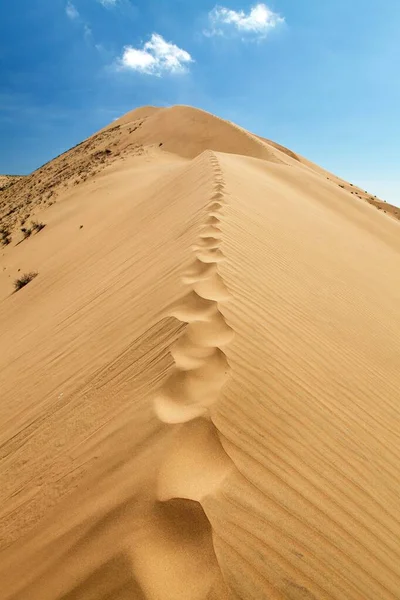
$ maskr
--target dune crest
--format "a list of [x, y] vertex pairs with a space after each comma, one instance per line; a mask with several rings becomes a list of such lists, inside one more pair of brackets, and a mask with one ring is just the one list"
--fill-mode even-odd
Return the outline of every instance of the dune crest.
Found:
[[[194, 260], [182, 277], [182, 283], [188, 285], [190, 291], [170, 310], [169, 315], [187, 324], [184, 336], [171, 347], [171, 354], [175, 362], [175, 370], [165, 383], [154, 401], [155, 411], [160, 420], [166, 423], [182, 423], [207, 414], [210, 408], [218, 399], [221, 390], [229, 374], [229, 365], [223, 350], [224, 346], [233, 338], [234, 333], [227, 323], [219, 308], [219, 300], [229, 298], [229, 293], [222, 279], [218, 273], [218, 263], [225, 259], [220, 247], [222, 242], [221, 217], [224, 205], [227, 201], [224, 195], [224, 181], [218, 159], [214, 153], [210, 153], [210, 162], [214, 183], [210, 200], [206, 207], [206, 218], [199, 234], [199, 244], [192, 246]], [[215, 193], [219, 194], [220, 201], [219, 208], [215, 210]], [[209, 210], [213, 211], [213, 217], [209, 216]], [[212, 217], [212, 224], [208, 223]]]
[[[198, 234], [201, 245], [192, 247], [195, 259], [182, 278], [182, 283], [189, 286], [190, 292], [169, 311], [170, 315], [187, 324], [184, 336], [173, 345], [170, 351], [175, 363], [175, 370], [164, 384], [154, 401], [155, 414], [163, 422], [169, 424], [181, 424], [164, 456], [159, 469], [157, 484], [157, 498], [162, 502], [176, 501], [197, 502], [204, 509], [202, 501], [209, 495], [217, 492], [227, 476], [235, 469], [234, 465], [222, 446], [217, 429], [212, 423], [210, 410], [217, 403], [223, 387], [229, 376], [230, 367], [223, 350], [224, 346], [233, 338], [233, 330], [227, 325], [219, 307], [219, 300], [229, 298], [229, 293], [218, 271], [218, 261], [204, 260], [204, 248], [212, 252], [218, 250], [222, 242], [222, 209], [227, 200], [224, 194], [225, 186], [222, 172], [217, 156], [210, 152], [209, 157], [214, 182], [213, 190], [220, 194], [221, 207], [209, 223], [208, 208], [214, 205], [212, 194], [210, 203], [206, 207], [206, 219]], [[201, 265], [208, 266], [194, 277], [192, 273], [199, 261]], [[208, 590], [204, 589], [203, 594], [211, 593], [216, 581], [211, 577]], [[215, 556], [214, 569], [223, 579]], [[212, 548], [212, 525], [210, 521], [209, 538]], [[180, 530], [180, 523], [176, 522], [175, 527]], [[192, 597], [188, 590], [185, 597]], [[218, 256], [224, 258], [221, 250]], [[227, 589], [223, 595], [228, 596]]]

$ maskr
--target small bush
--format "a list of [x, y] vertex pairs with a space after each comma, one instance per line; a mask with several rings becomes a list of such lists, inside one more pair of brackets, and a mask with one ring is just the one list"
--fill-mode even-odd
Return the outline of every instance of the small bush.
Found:
[[10, 231], [5, 227], [1, 227], [0, 230], [0, 240], [2, 245], [5, 246], [11, 243], [11, 239]]
[[21, 288], [25, 286], [37, 276], [39, 274], [36, 272], [31, 272], [21, 276], [21, 277], [14, 281], [14, 287], [15, 291], [17, 291], [21, 289]]
[[42, 222], [39, 222], [31, 220], [31, 228], [34, 232], [38, 233], [40, 231], [47, 225]]
[[28, 238], [31, 234], [32, 233], [32, 229], [23, 227], [22, 229], [21, 227], [21, 232], [23, 233], [24, 237], [24, 239]]

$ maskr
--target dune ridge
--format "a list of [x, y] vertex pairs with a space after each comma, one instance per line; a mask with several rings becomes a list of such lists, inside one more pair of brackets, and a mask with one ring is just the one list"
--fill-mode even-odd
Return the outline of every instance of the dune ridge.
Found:
[[169, 312], [170, 315], [187, 324], [184, 335], [170, 350], [175, 363], [175, 369], [154, 400], [155, 411], [160, 420], [166, 423], [182, 423], [207, 414], [209, 409], [217, 400], [220, 392], [229, 374], [229, 366], [222, 348], [233, 339], [234, 333], [225, 320], [219, 306], [220, 300], [229, 298], [229, 293], [218, 271], [218, 263], [224, 260], [224, 255], [220, 247], [222, 242], [221, 220], [224, 205], [227, 201], [224, 191], [224, 181], [221, 168], [215, 153], [210, 153], [209, 160], [213, 175], [213, 187], [210, 199], [206, 207], [206, 214], [204, 223], [200, 230], [197, 244], [193, 246], [194, 260], [182, 277], [182, 283], [190, 288], [188, 292]]
[[[222, 170], [215, 152], [211, 152], [206, 154], [212, 171], [213, 185], [210, 199], [205, 208], [206, 214], [198, 235], [199, 245], [192, 246], [194, 261], [184, 273], [181, 280], [184, 286], [188, 287], [188, 293], [169, 310], [169, 315], [186, 324], [185, 332], [170, 349], [175, 368], [153, 401], [157, 418], [169, 425], [180, 424], [160, 464], [157, 480], [157, 499], [162, 502], [177, 501], [196, 502], [204, 509], [203, 501], [209, 494], [216, 494], [226, 477], [236, 468], [221, 444], [219, 433], [212, 421], [210, 411], [217, 403], [223, 387], [229, 377], [230, 367], [224, 351], [225, 346], [233, 339], [234, 333], [227, 323], [221, 311], [220, 301], [229, 299], [230, 294], [218, 272], [218, 263], [225, 258], [220, 248], [223, 238], [223, 207], [228, 202]], [[212, 547], [212, 522], [208, 519], [210, 542]], [[217, 558], [214, 567], [223, 581]], [[215, 582], [214, 578], [209, 584], [208, 592], [212, 593]], [[227, 598], [231, 595], [226, 589], [222, 596]], [[191, 597], [189, 590], [186, 598]]]
[[[214, 185], [210, 201], [206, 207], [205, 225], [200, 228], [199, 238], [201, 245], [193, 247], [195, 261], [183, 275], [182, 282], [191, 290], [169, 311], [170, 315], [187, 324], [183, 336], [169, 349], [175, 364], [174, 370], [161, 389], [154, 401], [155, 412], [161, 421], [168, 424], [187, 423], [202, 416], [200, 428], [206, 436], [213, 435], [209, 410], [218, 400], [221, 390], [229, 376], [230, 367], [223, 349], [233, 339], [234, 333], [227, 323], [221, 311], [220, 302], [229, 298], [229, 292], [218, 272], [218, 262], [225, 257], [220, 249], [222, 237], [221, 221], [223, 207], [227, 200], [224, 193], [224, 182], [221, 168], [215, 153], [210, 153], [209, 161], [213, 172]], [[213, 216], [210, 225], [208, 212], [210, 205], [214, 207], [218, 197], [220, 209], [212, 211], [219, 216]], [[220, 463], [231, 464], [221, 446], [214, 443], [214, 450], [219, 446], [221, 455]], [[202, 469], [211, 477], [212, 462]], [[180, 435], [189, 439], [183, 426]], [[200, 498], [187, 496], [193, 501]], [[164, 498], [166, 492], [159, 492]], [[218, 251], [218, 260], [214, 254]]]

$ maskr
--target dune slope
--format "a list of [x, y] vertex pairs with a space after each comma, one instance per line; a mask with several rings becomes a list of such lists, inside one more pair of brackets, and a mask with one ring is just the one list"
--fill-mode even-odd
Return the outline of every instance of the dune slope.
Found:
[[[119, 136], [109, 161], [92, 177], [61, 192], [56, 204], [37, 213], [47, 226], [21, 243], [3, 248], [0, 275], [0, 587], [4, 600], [78, 600], [355, 599], [399, 599], [400, 563], [398, 500], [400, 492], [400, 413], [399, 222], [342, 189], [322, 171], [233, 125], [189, 107], [142, 108], [113, 123], [110, 134]], [[12, 279], [33, 269], [39, 273], [25, 288], [13, 294]], [[67, 174], [80, 159], [74, 151], [63, 156]], [[125, 137], [132, 136], [142, 152], [130, 152]], [[91, 150], [104, 148], [101, 131]]]

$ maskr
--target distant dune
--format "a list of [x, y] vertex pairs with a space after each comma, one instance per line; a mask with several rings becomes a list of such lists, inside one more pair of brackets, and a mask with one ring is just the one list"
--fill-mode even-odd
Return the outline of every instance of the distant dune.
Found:
[[15, 175], [0, 175], [0, 192], [5, 190], [7, 188], [23, 178], [23, 176]]
[[288, 149], [202, 111], [184, 106], [165, 108], [143, 107], [131, 112], [26, 177], [13, 181], [0, 179], [0, 334], [0, 600], [270, 600], [392, 600], [400, 598], [400, 318], [399, 314], [400, 210], [340, 179]]

